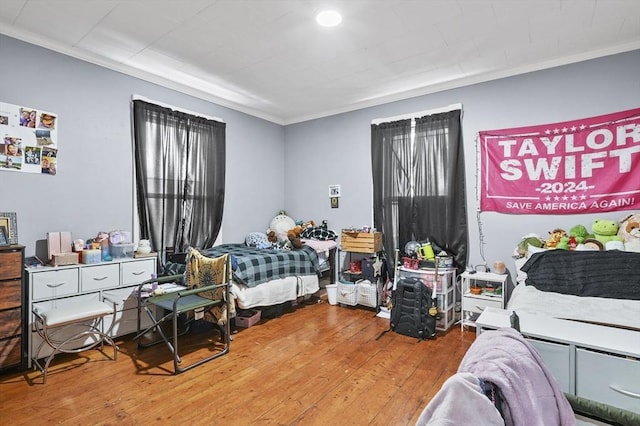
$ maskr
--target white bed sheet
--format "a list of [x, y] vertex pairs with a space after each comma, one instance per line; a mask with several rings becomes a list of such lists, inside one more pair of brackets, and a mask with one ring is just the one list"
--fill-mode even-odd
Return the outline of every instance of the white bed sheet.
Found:
[[615, 299], [595, 297], [583, 297], [550, 292], [539, 291], [534, 287], [521, 284], [516, 286], [510, 297], [507, 307], [508, 311], [524, 312], [541, 315], [545, 315], [556, 318], [590, 321], [629, 327], [640, 328], [640, 300]]
[[251, 288], [234, 282], [232, 285], [231, 291], [235, 298], [236, 304], [240, 309], [248, 309], [256, 307], [277, 305], [289, 301], [293, 301], [300, 297], [316, 293], [319, 289], [319, 280], [318, 276], [314, 274], [295, 277], [288, 277], [280, 279], [275, 279]]

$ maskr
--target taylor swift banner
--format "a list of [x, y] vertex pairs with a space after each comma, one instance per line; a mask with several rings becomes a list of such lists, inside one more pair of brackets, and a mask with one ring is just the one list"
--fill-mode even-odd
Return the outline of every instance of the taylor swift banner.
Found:
[[479, 132], [480, 152], [480, 210], [519, 214], [563, 214], [592, 213], [640, 209], [640, 108], [585, 119], [526, 127]]

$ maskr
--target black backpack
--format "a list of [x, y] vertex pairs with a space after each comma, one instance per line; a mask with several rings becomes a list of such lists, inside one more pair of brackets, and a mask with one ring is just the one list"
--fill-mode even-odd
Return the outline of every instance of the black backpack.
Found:
[[401, 334], [422, 339], [432, 339], [436, 337], [436, 323], [437, 309], [432, 298], [432, 290], [423, 284], [422, 281], [414, 277], [405, 277], [398, 280], [395, 292], [393, 298], [390, 320], [390, 329]]

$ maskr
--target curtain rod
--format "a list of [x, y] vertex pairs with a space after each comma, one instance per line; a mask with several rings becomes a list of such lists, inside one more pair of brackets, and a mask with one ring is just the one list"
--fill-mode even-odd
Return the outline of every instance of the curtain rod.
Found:
[[216, 121], [224, 123], [224, 120], [218, 117], [213, 116], [209, 116], [204, 114], [192, 111], [186, 109], [163, 103], [158, 101], [152, 100], [141, 95], [133, 94], [132, 96], [132, 100], [141, 100], [146, 102], [151, 103], [167, 108], [177, 111], [189, 114], [207, 119]]
[[371, 124], [377, 125], [383, 123], [390, 122], [407, 119], [413, 119], [419, 117], [452, 111], [455, 110], [462, 110], [462, 103], [455, 103], [457, 104], [452, 104], [445, 107], [433, 109], [425, 111], [418, 112], [395, 116], [391, 117], [375, 119], [371, 121]]

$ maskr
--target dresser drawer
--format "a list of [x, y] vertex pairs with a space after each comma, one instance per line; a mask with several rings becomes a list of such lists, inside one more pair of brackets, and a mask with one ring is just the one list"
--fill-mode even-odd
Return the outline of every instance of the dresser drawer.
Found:
[[12, 280], [0, 282], [0, 309], [5, 309], [17, 307], [21, 306], [21, 295], [22, 281], [23, 280], [19, 279]]
[[487, 298], [483, 298], [464, 295], [463, 300], [463, 309], [466, 311], [481, 313], [485, 308], [489, 307], [498, 309], [502, 309], [502, 303], [500, 299], [495, 300], [491, 300]]
[[0, 280], [19, 278], [21, 278], [22, 274], [23, 267], [22, 258], [22, 252], [18, 250], [19, 251], [5, 251], [0, 254]]
[[0, 338], [10, 337], [17, 336], [21, 335], [22, 324], [21, 313], [22, 312], [21, 308], [12, 309], [4, 311], [0, 311]]
[[576, 395], [582, 397], [598, 401], [628, 410], [640, 413], [640, 367], [640, 361], [631, 359], [614, 356], [578, 348], [576, 352]]
[[22, 341], [21, 337], [17, 337], [4, 340], [0, 340], [0, 368], [2, 368], [20, 365], [22, 360]]
[[537, 351], [543, 359], [545, 364], [553, 376], [563, 392], [572, 393], [571, 384], [571, 350], [569, 345], [544, 341], [532, 339], [527, 339]]
[[152, 274], [156, 273], [156, 263], [155, 259], [146, 259], [146, 260], [126, 262], [122, 264], [122, 281], [121, 285], [125, 286], [134, 284], [138, 284], [146, 280], [150, 279]]
[[81, 287], [83, 292], [115, 287], [119, 285], [119, 264], [107, 264], [105, 265], [100, 265], [85, 267], [81, 268]]
[[64, 269], [41, 272], [31, 274], [32, 278], [31, 296], [33, 300], [38, 300], [71, 295], [79, 293], [79, 272], [77, 268], [71, 268], [69, 269]]

